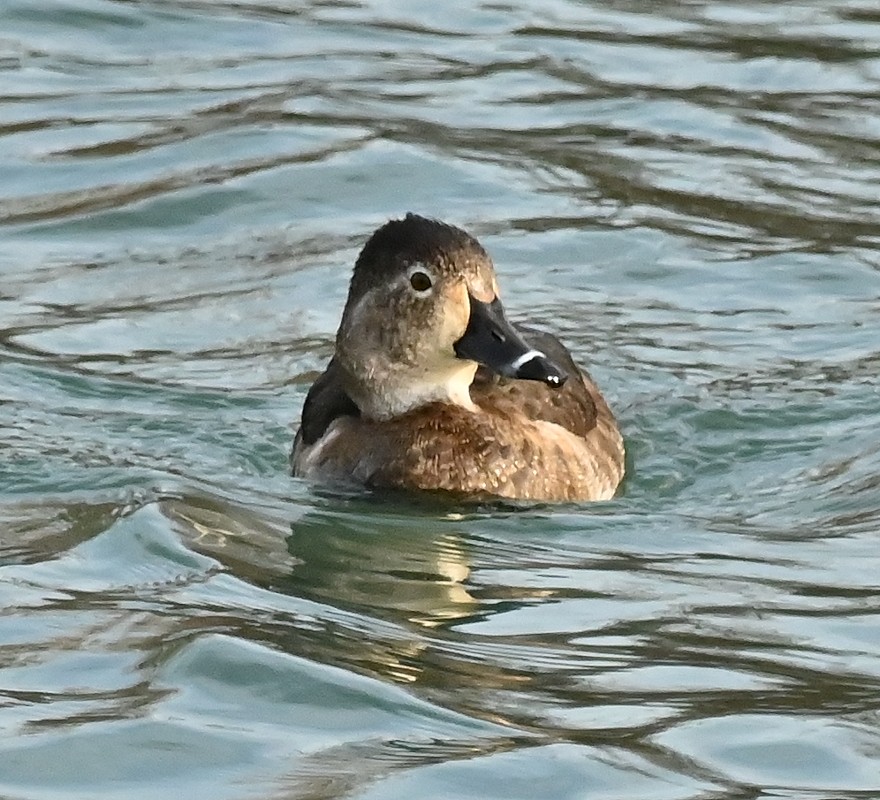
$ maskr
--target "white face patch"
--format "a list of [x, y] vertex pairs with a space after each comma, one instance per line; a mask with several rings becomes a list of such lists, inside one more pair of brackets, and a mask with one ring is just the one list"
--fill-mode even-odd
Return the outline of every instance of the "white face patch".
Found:
[[546, 358], [545, 354], [539, 351], [532, 349], [522, 355], [510, 364], [510, 368], [515, 372], [526, 363], [535, 358]]

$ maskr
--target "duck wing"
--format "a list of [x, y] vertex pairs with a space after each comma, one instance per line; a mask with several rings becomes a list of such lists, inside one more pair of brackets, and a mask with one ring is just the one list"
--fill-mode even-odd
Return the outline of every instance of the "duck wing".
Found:
[[360, 417], [360, 411], [357, 406], [344, 390], [339, 368], [332, 358], [326, 369], [310, 388], [303, 407], [301, 425], [294, 444], [295, 451], [299, 444], [312, 445], [320, 439], [333, 421], [342, 416]]

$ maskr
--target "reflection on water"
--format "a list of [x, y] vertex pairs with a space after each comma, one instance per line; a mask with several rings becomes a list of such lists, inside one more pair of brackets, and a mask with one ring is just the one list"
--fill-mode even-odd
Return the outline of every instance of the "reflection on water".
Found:
[[353, 608], [372, 609], [376, 612], [397, 611], [409, 622], [431, 628], [466, 617], [476, 609], [476, 602], [466, 589], [470, 568], [467, 549], [459, 531], [442, 517], [390, 519], [381, 509], [360, 508], [348, 512], [345, 518], [338, 513], [308, 516], [298, 521], [288, 542], [290, 552], [296, 554], [303, 564], [278, 589]]
[[[715, 797], [862, 798], [878, 794], [878, 520], [878, 178], [880, 18], [871, 2], [543, 3], [426, 5], [82, 0], [47, 4], [13, 0], [0, 5], [0, 755], [0, 794], [12, 797], [167, 797], [169, 789], [214, 797]], [[329, 357], [352, 261], [365, 236], [385, 219], [413, 209], [472, 229], [494, 254], [509, 308], [559, 333], [607, 389], [629, 443], [628, 481], [614, 502], [589, 506], [449, 506], [413, 498], [324, 493], [288, 477], [287, 456], [305, 390]]]

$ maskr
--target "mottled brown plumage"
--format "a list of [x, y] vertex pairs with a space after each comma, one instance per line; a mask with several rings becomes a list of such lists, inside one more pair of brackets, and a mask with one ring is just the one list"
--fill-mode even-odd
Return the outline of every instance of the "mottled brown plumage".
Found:
[[[553, 336], [521, 326], [518, 333], [510, 328], [497, 301], [497, 286], [491, 260], [476, 240], [457, 228], [411, 215], [379, 228], [359, 255], [337, 340], [337, 353], [308, 393], [292, 455], [294, 474], [322, 480], [355, 482], [372, 487], [444, 491], [462, 495], [533, 500], [591, 500], [611, 498], [623, 475], [623, 443], [610, 410], [590, 377], [579, 369], [564, 346]], [[470, 361], [472, 351], [493, 368]], [[534, 380], [518, 380], [509, 374], [528, 374]], [[489, 334], [474, 329], [489, 324]]]

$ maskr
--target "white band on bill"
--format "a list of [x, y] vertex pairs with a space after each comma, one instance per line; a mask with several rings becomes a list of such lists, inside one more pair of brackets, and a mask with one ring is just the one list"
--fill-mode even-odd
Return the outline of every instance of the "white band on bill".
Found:
[[545, 354], [539, 351], [533, 349], [528, 351], [513, 361], [510, 365], [510, 369], [515, 372], [517, 370], [523, 365], [535, 358], [541, 357], [545, 357]]

